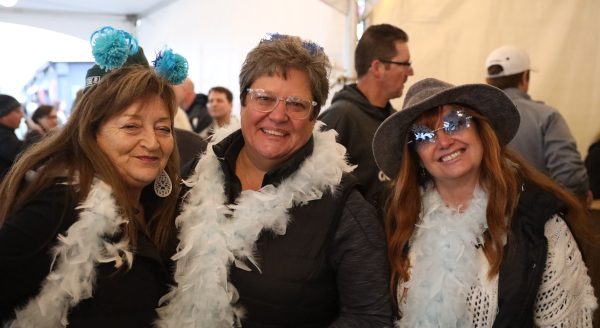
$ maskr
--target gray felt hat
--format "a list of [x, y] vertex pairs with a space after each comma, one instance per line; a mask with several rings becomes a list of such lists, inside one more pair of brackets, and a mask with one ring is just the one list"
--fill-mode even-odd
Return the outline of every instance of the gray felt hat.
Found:
[[520, 122], [520, 116], [513, 102], [501, 89], [485, 84], [469, 84], [457, 86], [432, 78], [428, 78], [417, 82], [409, 89], [406, 95], [402, 110], [395, 113], [389, 117], [380, 125], [375, 134], [372, 147], [376, 163], [383, 172], [390, 178], [395, 178], [401, 162], [403, 146], [407, 141], [407, 135], [415, 119], [425, 112], [447, 104], [456, 104], [468, 107], [478, 112], [489, 119], [495, 131], [501, 145], [505, 145], [516, 135]]

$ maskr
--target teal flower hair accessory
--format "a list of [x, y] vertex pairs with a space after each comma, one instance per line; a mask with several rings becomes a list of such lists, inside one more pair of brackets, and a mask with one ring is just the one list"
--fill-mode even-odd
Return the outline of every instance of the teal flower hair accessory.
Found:
[[[142, 47], [138, 45], [137, 39], [129, 33], [109, 26], [105, 26], [95, 31], [90, 38], [90, 42], [92, 46], [92, 53], [97, 63], [87, 71], [85, 83], [85, 90], [98, 83], [103, 76], [112, 70], [125, 66], [134, 65], [140, 65], [149, 68], [149, 64]], [[153, 62], [156, 73], [167, 80], [172, 84], [180, 84], [186, 79], [188, 71], [188, 62], [183, 56], [174, 53], [170, 48], [164, 48], [166, 49], [158, 53], [156, 58]]]
[[95, 31], [90, 38], [90, 42], [92, 46], [92, 53], [97, 64], [103, 69], [108, 71], [109, 70], [123, 66], [129, 56], [137, 54], [138, 48], [137, 39], [127, 32], [112, 28], [114, 27], [106, 26]]
[[172, 49], [166, 49], [160, 52], [159, 52], [156, 58], [153, 62], [153, 64], [158, 74], [162, 76], [168, 80], [172, 84], [180, 84], [186, 79], [188, 71], [188, 63], [186, 59], [182, 56], [173, 52]]

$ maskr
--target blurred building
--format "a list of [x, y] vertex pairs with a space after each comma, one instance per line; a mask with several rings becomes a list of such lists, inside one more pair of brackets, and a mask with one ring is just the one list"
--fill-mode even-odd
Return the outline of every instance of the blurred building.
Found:
[[35, 75], [23, 88], [23, 93], [26, 97], [25, 102], [26, 115], [30, 115], [39, 105], [52, 105], [56, 107], [59, 113], [59, 119], [68, 117], [71, 111], [77, 92], [84, 87], [86, 71], [95, 63], [89, 62], [48, 62], [37, 71]]

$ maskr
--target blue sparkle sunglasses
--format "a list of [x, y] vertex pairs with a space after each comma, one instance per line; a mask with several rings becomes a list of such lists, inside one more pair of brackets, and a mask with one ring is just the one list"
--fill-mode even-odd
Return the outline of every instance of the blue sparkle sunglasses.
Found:
[[437, 140], [436, 131], [443, 130], [448, 135], [452, 135], [465, 129], [470, 127], [472, 122], [471, 123], [472, 116], [469, 116], [461, 107], [453, 107], [451, 111], [446, 114], [443, 118], [443, 123], [441, 128], [434, 129], [422, 124], [415, 124], [411, 127], [412, 137], [408, 144], [413, 143], [417, 147], [424, 144], [434, 144]]

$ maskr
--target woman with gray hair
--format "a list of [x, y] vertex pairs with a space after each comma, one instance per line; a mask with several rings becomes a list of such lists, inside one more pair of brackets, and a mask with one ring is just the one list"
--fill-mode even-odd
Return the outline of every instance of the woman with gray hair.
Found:
[[505, 147], [518, 130], [520, 118], [514, 104], [500, 89], [480, 83], [456, 86], [434, 79], [426, 79], [416, 83], [408, 90], [402, 111], [397, 112], [384, 121], [375, 134], [373, 148], [376, 162], [385, 174], [394, 179], [394, 186], [387, 204], [385, 222], [388, 244], [388, 254], [392, 268], [391, 283], [401, 317], [397, 327], [591, 327], [592, 313], [597, 304], [586, 268], [571, 230], [579, 237], [594, 237], [586, 227], [589, 217], [576, 198]]
[[374, 209], [361, 196], [350, 173], [353, 168], [347, 163], [345, 148], [335, 142], [335, 131], [324, 132], [316, 118], [327, 97], [329, 61], [322, 48], [314, 43], [292, 36], [274, 34], [263, 40], [247, 56], [240, 73], [241, 103], [241, 129], [219, 130], [186, 184], [191, 187], [185, 198], [182, 213], [177, 219], [180, 242], [175, 275], [177, 286], [165, 299], [166, 305], [159, 310], [161, 327], [312, 327], [383, 327], [391, 325], [391, 309], [387, 278], [389, 270], [385, 255], [385, 236]]

